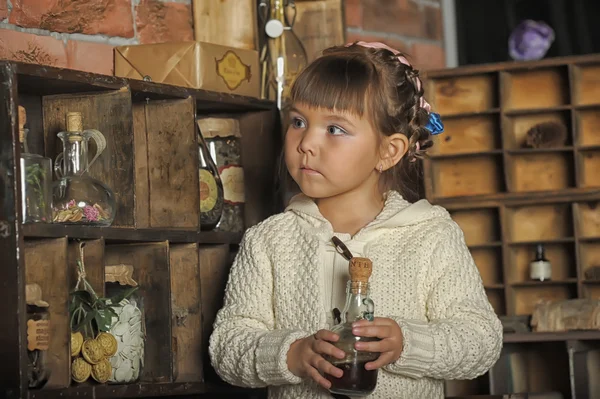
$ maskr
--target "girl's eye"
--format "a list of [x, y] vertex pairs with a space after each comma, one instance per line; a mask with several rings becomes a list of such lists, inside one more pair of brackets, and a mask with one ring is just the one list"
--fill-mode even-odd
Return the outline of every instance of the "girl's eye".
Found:
[[344, 135], [348, 133], [343, 129], [339, 127], [334, 125], [331, 125], [327, 127], [327, 132], [332, 135]]
[[305, 128], [305, 123], [301, 118], [295, 117], [293, 117], [291, 123], [292, 127], [293, 127], [297, 129]]

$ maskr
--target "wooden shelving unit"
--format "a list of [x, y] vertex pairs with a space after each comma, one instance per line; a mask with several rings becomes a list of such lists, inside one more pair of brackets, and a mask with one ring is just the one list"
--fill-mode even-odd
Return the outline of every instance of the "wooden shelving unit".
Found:
[[[600, 80], [600, 56], [592, 56], [552, 59], [536, 62], [507, 63], [431, 71], [426, 74], [426, 92], [431, 103], [444, 120], [445, 133], [436, 138], [431, 157], [425, 161], [425, 186], [428, 199], [447, 208], [465, 233], [465, 238], [480, 272], [490, 301], [499, 315], [530, 316], [537, 301], [578, 298], [600, 298], [600, 283], [584, 280], [585, 269], [600, 264], [600, 179]], [[569, 379], [569, 368], [582, 376], [591, 375], [600, 368], [600, 331], [553, 334], [531, 333], [505, 334], [503, 355], [491, 372], [475, 381], [448, 381], [447, 390], [450, 395], [519, 393], [557, 391], [565, 398], [600, 398], [600, 389], [589, 378]], [[566, 140], [561, 145], [550, 148], [532, 148], [526, 145], [527, 131], [541, 122], [556, 122], [566, 129]], [[545, 245], [547, 258], [552, 262], [552, 281], [534, 282], [529, 280], [528, 268], [538, 242]], [[569, 350], [584, 340], [590, 352], [588, 364], [577, 363]]]
[[[240, 120], [241, 144], [246, 189], [245, 226], [255, 225], [280, 209], [280, 200], [275, 190], [274, 165], [281, 149], [279, 112], [273, 102], [245, 97], [19, 63], [0, 61], [0, 192], [0, 279], [3, 283], [0, 300], [4, 321], [0, 334], [3, 355], [0, 364], [0, 396], [7, 398], [47, 398], [70, 397], [115, 398], [169, 396], [253, 398], [264, 397], [264, 390], [248, 390], [232, 387], [219, 380], [210, 366], [207, 353], [208, 340], [216, 311], [220, 307], [231, 261], [242, 234], [204, 231], [200, 227], [199, 200], [198, 144], [194, 129], [195, 116], [220, 115]], [[81, 384], [71, 382], [68, 317], [69, 292], [73, 289], [78, 241], [86, 242], [86, 273], [97, 293], [105, 292], [104, 269], [107, 264], [130, 263], [134, 266], [145, 308], [146, 328], [145, 364], [139, 381], [129, 385], [98, 384], [91, 381]], [[55, 139], [67, 111], [80, 111], [84, 117], [84, 128], [97, 128], [107, 137], [107, 149], [90, 169], [90, 174], [110, 185], [117, 195], [117, 217], [111, 227], [69, 226], [54, 224], [21, 225], [19, 142], [17, 108], [20, 104], [27, 109], [30, 152], [55, 158], [59, 150]], [[51, 332], [50, 353], [52, 374], [46, 386], [39, 390], [28, 390], [25, 285], [28, 281], [38, 283], [50, 305]]]

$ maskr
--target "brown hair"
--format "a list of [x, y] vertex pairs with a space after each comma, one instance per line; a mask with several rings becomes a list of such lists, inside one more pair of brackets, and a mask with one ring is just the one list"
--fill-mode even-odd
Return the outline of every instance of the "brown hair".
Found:
[[297, 77], [290, 91], [290, 104], [301, 103], [312, 107], [353, 113], [361, 117], [366, 116], [371, 122], [374, 129], [384, 135], [399, 133], [406, 135], [409, 140], [409, 148], [406, 154], [398, 164], [383, 173], [385, 189], [395, 189], [409, 200], [418, 199], [420, 190], [415, 184], [418, 179], [420, 163], [412, 162], [423, 156], [426, 150], [432, 146], [431, 132], [425, 127], [428, 121], [428, 112], [420, 106], [420, 99], [423, 95], [423, 89], [417, 87], [418, 71], [400, 62], [397, 56], [387, 49], [368, 48], [357, 44], [346, 46], [337, 46], [325, 50], [322, 55], [305, 68]]

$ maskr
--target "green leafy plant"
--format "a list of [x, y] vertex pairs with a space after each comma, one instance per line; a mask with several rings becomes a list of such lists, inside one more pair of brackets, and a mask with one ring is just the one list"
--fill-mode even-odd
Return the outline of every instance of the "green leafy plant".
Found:
[[41, 215], [45, 214], [46, 203], [44, 199], [44, 192], [42, 183], [46, 177], [46, 172], [40, 165], [36, 163], [26, 167], [26, 181], [27, 183], [35, 193], [37, 196], [37, 203], [41, 211]]
[[93, 288], [88, 282], [85, 277], [85, 272], [82, 260], [77, 260], [79, 277], [75, 290], [70, 293], [71, 301], [69, 308], [71, 332], [80, 332], [86, 337], [95, 337], [100, 332], [108, 332], [112, 326], [112, 317], [118, 317], [114, 309], [121, 306], [120, 303], [132, 295], [139, 287], [133, 287], [122, 292], [110, 298], [98, 297]]

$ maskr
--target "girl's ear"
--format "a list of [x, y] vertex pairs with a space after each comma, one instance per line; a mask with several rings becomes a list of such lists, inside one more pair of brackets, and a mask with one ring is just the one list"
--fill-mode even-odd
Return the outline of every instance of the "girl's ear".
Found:
[[380, 156], [383, 170], [387, 170], [399, 163], [408, 150], [409, 140], [403, 133], [396, 133], [385, 137], [382, 143]]

